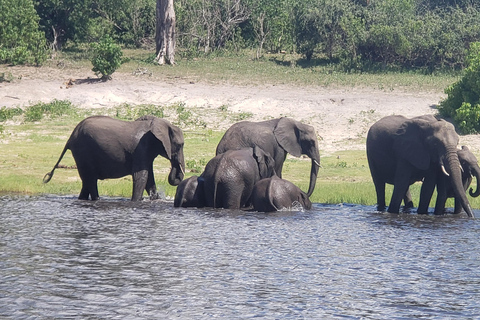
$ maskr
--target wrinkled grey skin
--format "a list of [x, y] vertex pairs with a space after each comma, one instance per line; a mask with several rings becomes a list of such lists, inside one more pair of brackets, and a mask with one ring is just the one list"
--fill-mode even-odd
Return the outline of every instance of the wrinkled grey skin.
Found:
[[291, 208], [299, 204], [306, 210], [311, 210], [312, 204], [307, 194], [291, 182], [275, 175], [270, 178], [266, 178], [261, 180], [256, 183], [252, 192], [251, 202], [255, 211], [264, 212], [271, 212]]
[[174, 207], [185, 207], [183, 208], [191, 207], [195, 207], [200, 208], [205, 207], [205, 202], [204, 185], [203, 177], [199, 177], [195, 175], [183, 180], [177, 187], [175, 196], [174, 201]]
[[233, 209], [238, 209], [246, 206], [251, 195], [254, 186], [257, 181], [271, 176], [275, 174], [275, 164], [272, 157], [260, 148], [256, 146], [253, 148], [245, 148], [238, 150], [230, 150], [220, 154], [215, 157], [208, 162], [201, 176], [204, 180], [205, 201], [206, 207]]
[[[394, 188], [388, 211], [392, 213], [398, 213], [403, 199], [407, 200], [406, 206], [413, 206], [408, 202], [411, 197], [408, 190], [410, 185], [417, 181], [423, 181], [418, 209], [418, 213], [427, 213], [429, 203], [437, 182], [439, 168], [444, 167], [450, 176], [455, 196], [468, 215], [473, 218], [473, 213], [463, 187], [460, 165], [457, 153], [457, 147], [459, 139], [452, 124], [429, 115], [409, 119], [397, 115], [384, 117], [374, 124], [369, 130], [366, 144], [368, 161], [377, 196], [377, 209], [381, 211], [385, 210], [385, 183], [393, 184]], [[439, 199], [445, 198], [446, 194], [438, 194]]]
[[177, 185], [183, 180], [185, 168], [183, 150], [184, 140], [182, 130], [165, 120], [150, 116], [145, 116], [133, 121], [123, 121], [104, 116], [94, 116], [85, 119], [78, 124], [71, 134], [57, 163], [51, 171], [44, 178], [45, 184], [52, 178], [55, 169], [68, 149], [70, 149], [75, 160], [82, 183], [82, 188], [79, 196], [80, 200], [97, 200], [99, 196], [97, 184], [98, 179], [105, 179], [118, 178], [128, 175], [133, 175], [133, 184], [132, 201], [141, 200], [145, 189], [152, 199], [158, 198], [153, 170], [153, 161], [159, 155], [170, 160], [171, 168], [168, 178], [170, 185]]
[[[456, 151], [462, 168], [462, 181], [464, 190], [467, 191], [472, 181], [473, 177], [475, 177], [477, 183], [475, 192], [471, 187], [468, 194], [473, 197], [478, 197], [480, 194], [480, 169], [477, 158], [475, 156], [466, 146], [462, 146], [461, 150]], [[437, 184], [437, 188], [447, 188], [442, 192], [438, 192], [447, 196], [443, 199], [437, 199], [435, 210], [435, 214], [443, 214], [445, 209], [445, 203], [448, 198], [455, 198], [454, 214], [458, 214], [463, 210], [460, 201], [455, 196], [452, 182], [450, 177], [445, 175], [440, 169], [438, 172], [439, 176]]]
[[228, 150], [236, 150], [248, 147], [258, 146], [271, 155], [275, 162], [275, 170], [278, 176], [282, 178], [282, 172], [283, 164], [288, 153], [294, 156], [299, 157], [303, 154], [311, 158], [311, 164], [309, 188], [307, 193], [310, 197], [315, 187], [320, 163], [320, 158], [318, 144], [316, 134], [313, 127], [292, 119], [283, 117], [283, 118], [258, 122], [242, 121], [231, 126], [226, 132], [219, 143], [216, 150], [216, 155], [226, 152]]

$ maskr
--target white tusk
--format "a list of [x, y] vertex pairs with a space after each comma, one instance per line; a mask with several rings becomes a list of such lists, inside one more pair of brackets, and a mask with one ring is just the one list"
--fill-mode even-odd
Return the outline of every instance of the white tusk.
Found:
[[183, 175], [185, 175], [185, 172], [181, 164], [180, 167], [180, 168]]
[[321, 166], [319, 162], [316, 162], [318, 161], [314, 159], [313, 161], [318, 167], [322, 167]]
[[464, 172], [463, 168], [460, 164], [459, 166], [462, 173]]
[[446, 176], [450, 176], [443, 165], [441, 167], [443, 172]]

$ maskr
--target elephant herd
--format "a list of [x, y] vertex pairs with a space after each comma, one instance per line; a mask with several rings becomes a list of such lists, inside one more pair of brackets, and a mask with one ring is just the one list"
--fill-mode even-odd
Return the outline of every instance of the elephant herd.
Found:
[[[45, 184], [50, 180], [67, 150], [71, 150], [82, 184], [79, 200], [99, 199], [97, 179], [118, 178], [132, 174], [133, 186], [132, 201], [141, 200], [145, 190], [152, 200], [158, 198], [153, 171], [153, 161], [159, 155], [169, 160], [171, 164], [168, 182], [177, 187], [174, 203], [174, 207], [204, 207], [238, 209], [243, 208], [252, 208], [257, 211], [268, 212], [300, 205], [305, 209], [310, 209], [312, 204], [309, 199], [315, 187], [320, 165], [318, 141], [313, 127], [286, 117], [258, 122], [244, 121], [234, 124], [225, 132], [216, 149], [216, 154], [207, 164], [201, 175], [184, 179], [185, 165], [183, 150], [184, 141], [182, 130], [163, 119], [152, 116], [144, 116], [134, 121], [123, 121], [104, 116], [92, 116], [81, 121], [74, 129], [53, 169], [44, 178]], [[457, 148], [459, 138], [453, 125], [444, 120], [428, 115], [410, 118], [395, 115], [382, 118], [369, 128], [366, 144], [367, 158], [377, 197], [377, 209], [382, 212], [387, 208], [385, 198], [385, 184], [393, 184], [393, 192], [387, 212], [398, 213], [403, 200], [406, 209], [414, 207], [409, 188], [415, 182], [422, 181], [418, 213], [426, 213], [436, 187], [437, 195], [434, 214], [444, 213], [446, 198], [455, 197], [455, 214], [464, 211], [471, 217], [475, 216], [465, 193], [475, 175], [477, 182], [476, 192], [469, 191], [474, 198], [480, 195], [480, 170], [477, 159], [467, 147]], [[308, 191], [304, 192], [292, 183], [282, 178], [282, 170], [287, 154], [299, 157], [306, 154], [311, 160], [310, 177]]]

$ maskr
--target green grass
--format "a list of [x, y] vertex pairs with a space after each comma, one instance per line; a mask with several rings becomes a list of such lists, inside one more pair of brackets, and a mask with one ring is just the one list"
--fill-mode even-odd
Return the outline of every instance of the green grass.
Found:
[[[235, 55], [229, 54], [213, 54], [205, 56], [191, 57], [182, 57], [181, 51], [177, 54], [175, 66], [160, 66], [153, 64], [154, 54], [150, 51], [138, 49], [124, 49], [123, 51], [126, 62], [115, 72], [120, 73], [127, 73], [145, 77], [168, 79], [181, 79], [194, 82], [229, 83], [244, 85], [278, 85], [301, 86], [312, 85], [314, 86], [372, 88], [388, 92], [396, 90], [417, 91], [428, 91], [433, 90], [442, 92], [459, 78], [459, 73], [446, 73], [426, 74], [419, 72], [397, 72], [389, 71], [377, 73], [350, 73], [340, 72], [335, 64], [325, 63], [321, 60], [308, 62], [303, 61], [300, 55], [294, 54], [267, 54], [261, 59], [254, 59], [255, 51], [243, 51]], [[92, 66], [87, 56], [80, 51], [62, 52], [56, 60], [47, 61], [46, 65], [55, 68], [91, 70]], [[111, 76], [115, 78], [115, 73]]]

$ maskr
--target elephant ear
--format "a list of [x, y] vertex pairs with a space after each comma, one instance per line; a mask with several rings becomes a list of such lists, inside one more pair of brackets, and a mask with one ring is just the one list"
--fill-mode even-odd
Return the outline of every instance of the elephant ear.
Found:
[[428, 170], [430, 163], [430, 155], [426, 147], [423, 143], [426, 128], [429, 125], [427, 121], [421, 120], [411, 121], [407, 119], [397, 131], [394, 141], [393, 148], [397, 153], [398, 156], [406, 160], [415, 167], [421, 170]]
[[299, 132], [298, 123], [294, 120], [282, 116], [279, 120], [274, 130], [274, 135], [277, 141], [282, 148], [290, 154], [296, 157], [300, 157], [302, 153], [302, 149], [299, 140], [298, 136]]
[[174, 129], [168, 121], [161, 119], [155, 117], [155, 118], [151, 120], [150, 127], [150, 132], [162, 143], [165, 150], [167, 159], [171, 160], [172, 156], [172, 152], [171, 137], [175, 135]]
[[256, 146], [253, 149], [253, 156], [257, 162], [258, 167], [259, 171], [260, 179], [270, 177], [274, 174], [275, 174], [274, 164], [274, 160], [273, 159], [269, 154], [264, 152], [260, 147]]

